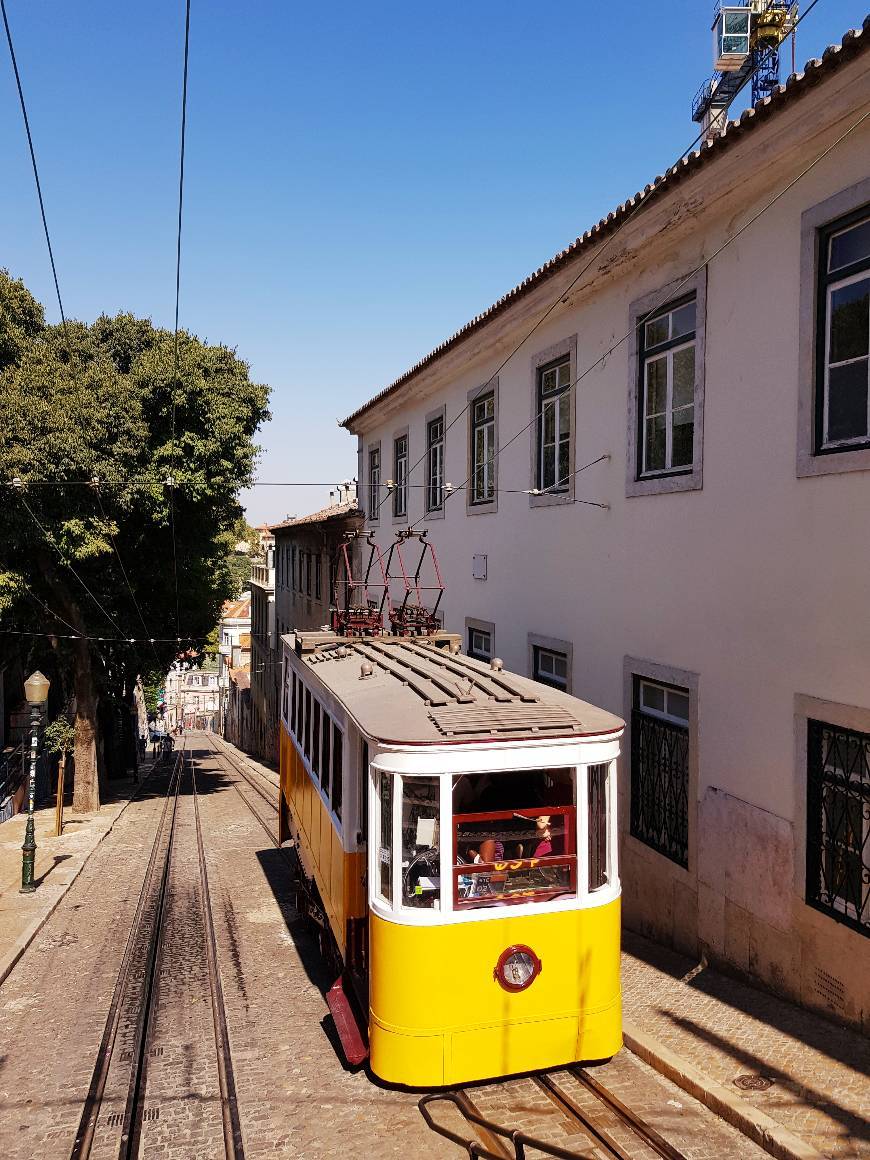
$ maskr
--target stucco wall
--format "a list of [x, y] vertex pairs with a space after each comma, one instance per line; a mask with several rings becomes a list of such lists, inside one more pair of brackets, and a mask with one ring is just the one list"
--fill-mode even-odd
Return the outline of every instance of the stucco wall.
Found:
[[[623, 876], [626, 922], [691, 951], [718, 957], [811, 1005], [825, 1006], [855, 1023], [870, 1017], [870, 940], [807, 908], [798, 846], [805, 782], [795, 752], [795, 695], [870, 709], [869, 541], [866, 532], [870, 477], [866, 471], [799, 479], [796, 466], [800, 366], [801, 216], [805, 210], [870, 177], [870, 127], [866, 121], [719, 253], [720, 248], [836, 139], [870, 97], [870, 76], [863, 65], [787, 114], [630, 226], [558, 311], [499, 371], [498, 440], [501, 448], [530, 421], [535, 353], [576, 335], [578, 372], [607, 357], [577, 385], [574, 460], [578, 467], [607, 452], [611, 458], [576, 476], [575, 499], [608, 504], [606, 511], [577, 502], [532, 509], [529, 495], [500, 491], [496, 512], [469, 519], [462, 492], [447, 501], [442, 519], [424, 518], [422, 487], [410, 488], [408, 517], [430, 527], [446, 581], [445, 628], [464, 634], [466, 618], [495, 623], [498, 655], [515, 671], [528, 671], [528, 633], [571, 640], [573, 693], [626, 716], [624, 657], [637, 657], [698, 674], [697, 776], [691, 803], [693, 840], [686, 871], [626, 835], [623, 809]], [[694, 270], [714, 253], [707, 269], [703, 487], [673, 494], [626, 497], [629, 343], [606, 352], [627, 333], [631, 303]], [[447, 408], [446, 480], [460, 486], [468, 473], [467, 393], [491, 376], [559, 285], [548, 283], [540, 293], [359, 421], [364, 464], [369, 443], [382, 443], [382, 480], [391, 478], [393, 433], [407, 426], [411, 466], [424, 455], [425, 417], [440, 403]], [[499, 489], [530, 488], [530, 434], [527, 430], [498, 457]], [[821, 937], [829, 972], [843, 985], [842, 1003], [817, 981]], [[472, 555], [487, 555], [487, 580], [472, 580]], [[384, 547], [393, 536], [393, 521], [380, 520], [376, 532]], [[423, 465], [412, 470], [411, 483], [423, 483]], [[623, 807], [628, 766], [623, 757], [621, 777]]]

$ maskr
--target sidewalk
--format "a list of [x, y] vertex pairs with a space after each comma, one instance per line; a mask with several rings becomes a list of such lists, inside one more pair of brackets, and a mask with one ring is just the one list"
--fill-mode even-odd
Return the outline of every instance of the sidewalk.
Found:
[[[832, 1023], [768, 993], [750, 987], [629, 932], [624, 932], [622, 964], [625, 1037], [628, 1047], [777, 1156], [809, 1160], [818, 1156], [847, 1160], [870, 1157], [870, 1041], [858, 1033]], [[733, 1081], [747, 1075], [772, 1081], [766, 1091], [741, 1091]]]
[[[35, 870], [36, 891], [28, 894], [20, 894], [22, 853], [27, 814], [22, 812], [0, 825], [0, 985], [4, 981], [16, 963], [75, 880], [93, 851], [111, 830], [139, 786], [131, 780], [119, 779], [111, 782], [111, 798], [95, 815], [72, 815], [69, 805], [65, 807], [63, 835], [55, 838], [55, 807], [52, 801], [35, 810], [36, 851]], [[146, 776], [150, 769], [150, 762], [140, 767], [140, 776]]]

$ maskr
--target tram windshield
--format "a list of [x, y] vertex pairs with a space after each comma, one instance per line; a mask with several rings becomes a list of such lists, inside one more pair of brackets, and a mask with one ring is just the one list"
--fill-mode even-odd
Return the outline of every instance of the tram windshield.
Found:
[[610, 846], [610, 763], [585, 767], [583, 779], [587, 846], [581, 867], [578, 862], [578, 839], [576, 767], [552, 768], [455, 775], [451, 777], [452, 810], [441, 818], [441, 796], [445, 775], [397, 775], [378, 769], [375, 783], [377, 840], [373, 883], [375, 895], [391, 908], [437, 911], [445, 908], [457, 910], [551, 901], [577, 895], [579, 880], [590, 894], [609, 886], [616, 871]]
[[577, 891], [576, 817], [573, 768], [556, 768], [488, 774], [471, 774], [453, 778], [453, 905], [458, 909], [548, 900]]

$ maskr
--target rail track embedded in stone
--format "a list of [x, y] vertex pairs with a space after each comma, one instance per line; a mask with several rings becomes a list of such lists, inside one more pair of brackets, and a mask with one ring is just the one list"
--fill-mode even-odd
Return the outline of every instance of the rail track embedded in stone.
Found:
[[[191, 1101], [203, 1125], [204, 1154], [217, 1155], [221, 1135], [226, 1160], [243, 1160], [243, 1147], [210, 903], [207, 872], [195, 772], [182, 747], [171, 767], [165, 797], [71, 1154], [71, 1160], [131, 1159], [139, 1154], [145, 1136], [171, 1135], [173, 1113], [186, 1099]], [[208, 977], [214, 1050], [210, 1057], [197, 1060], [199, 1091], [180, 1089], [170, 1075], [150, 1074], [148, 1069], [166, 1053], [166, 1061], [202, 1051], [208, 1036], [193, 1030], [191, 1043], [177, 1044], [176, 1028], [190, 1023], [191, 995], [205, 990], [199, 983], [204, 968]], [[194, 855], [178, 832], [195, 830], [198, 873], [191, 873]], [[188, 784], [190, 804], [183, 805], [182, 784]]]
[[[270, 795], [255, 781], [235, 758], [226, 749], [223, 744], [213, 745], [208, 752], [226, 765], [233, 772], [239, 775], [248, 786], [261, 798], [266, 802], [275, 815], [275, 831], [254, 807], [249, 799], [236, 782], [231, 783], [239, 796], [267, 834], [275, 847], [280, 848], [277, 838], [278, 787], [263, 775], [258, 775], [274, 789], [274, 794]], [[218, 739], [209, 735], [209, 742], [214, 743]]]
[[[507, 1110], [508, 1122], [499, 1122], [483, 1114], [469, 1089], [433, 1093], [420, 1098], [419, 1107], [430, 1128], [463, 1148], [468, 1155], [486, 1160], [526, 1160], [529, 1153], [540, 1154], [562, 1160], [598, 1160], [602, 1156], [618, 1160], [638, 1160], [639, 1156], [660, 1157], [664, 1160], [686, 1160], [686, 1156], [582, 1067], [573, 1067], [528, 1077], [525, 1083], [543, 1095], [557, 1110], [570, 1131], [583, 1139], [583, 1144], [573, 1147], [526, 1132], [508, 1121], [515, 1116], [518, 1120], [526, 1110], [525, 1106]], [[433, 1105], [452, 1105], [475, 1134], [471, 1136], [436, 1120], [432, 1114]], [[566, 1076], [574, 1080], [590, 1098], [583, 1107], [565, 1087]], [[630, 1132], [634, 1144], [630, 1150], [613, 1133], [613, 1119]]]

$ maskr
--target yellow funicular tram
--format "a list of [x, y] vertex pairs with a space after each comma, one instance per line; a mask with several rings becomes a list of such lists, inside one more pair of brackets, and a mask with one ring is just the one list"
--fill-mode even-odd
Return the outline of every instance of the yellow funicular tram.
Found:
[[334, 959], [339, 977], [328, 997], [348, 1060], [360, 1063], [368, 1051], [372, 1073], [388, 1082], [426, 1088], [610, 1057], [621, 1046], [619, 887], [616, 838], [616, 763], [624, 722], [606, 711], [488, 663], [461, 655], [459, 637], [438, 630], [412, 635], [379, 633], [372, 617], [356, 637], [331, 628], [283, 637], [283, 685], [280, 757], [280, 836], [297, 850], [304, 907], [322, 932], [321, 945]]

